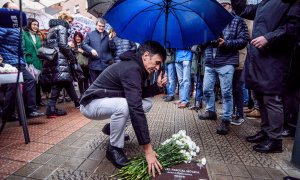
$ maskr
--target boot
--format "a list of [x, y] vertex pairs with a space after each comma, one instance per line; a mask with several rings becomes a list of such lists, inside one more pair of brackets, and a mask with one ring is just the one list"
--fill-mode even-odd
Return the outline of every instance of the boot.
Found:
[[225, 120], [227, 121], [222, 120], [222, 121], [217, 128], [217, 134], [221, 135], [225, 135], [228, 134], [228, 133], [230, 129], [230, 121]]
[[249, 117], [256, 118], [260, 118], [261, 117], [260, 112], [259, 110], [255, 109], [249, 113], [246, 113], [246, 116]]
[[61, 116], [67, 115], [67, 112], [64, 110], [57, 109], [55, 106], [48, 106], [46, 110], [46, 114], [47, 118], [55, 118]]
[[253, 149], [257, 152], [266, 153], [281, 153], [282, 151], [282, 140], [280, 139], [268, 139], [264, 141], [259, 144], [258, 144], [254, 146], [253, 145]]
[[250, 136], [246, 137], [246, 141], [252, 143], [259, 143], [267, 139], [267, 134], [263, 131], [259, 131], [258, 133], [252, 136]]

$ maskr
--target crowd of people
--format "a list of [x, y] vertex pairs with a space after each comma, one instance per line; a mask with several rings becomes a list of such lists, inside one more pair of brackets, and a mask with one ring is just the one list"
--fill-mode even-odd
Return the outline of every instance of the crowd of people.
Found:
[[[39, 35], [39, 22], [35, 19], [30, 18], [23, 34], [23, 48], [21, 52], [21, 69], [24, 79], [23, 88], [24, 104], [27, 117], [32, 118], [45, 115], [36, 109], [40, 106], [44, 106], [41, 96], [41, 92], [50, 92], [45, 113], [48, 118], [53, 118], [66, 115], [66, 110], [56, 108], [57, 101], [64, 88], [74, 103], [75, 108], [79, 109], [84, 116], [90, 119], [99, 120], [110, 118], [111, 122], [104, 126], [102, 132], [110, 136], [106, 157], [118, 168], [125, 166], [128, 160], [123, 151], [124, 141], [130, 139], [125, 133], [125, 127], [131, 122], [139, 143], [144, 149], [150, 172], [154, 173], [155, 169], [160, 172], [161, 166], [152, 147], [145, 112], [151, 111], [152, 103], [151, 97], [165, 91], [164, 101], [169, 102], [173, 101], [179, 109], [187, 108], [199, 110], [199, 120], [221, 120], [216, 129], [216, 134], [225, 135], [229, 133], [231, 125], [241, 125], [245, 120], [245, 112], [249, 117], [261, 117], [261, 129], [257, 134], [247, 137], [246, 141], [257, 144], [253, 146], [254, 151], [266, 153], [282, 152], [282, 136], [294, 136], [299, 104], [298, 98], [300, 85], [299, 68], [299, 43], [300, 5], [299, 0], [264, 0], [255, 5], [247, 5], [245, 0], [217, 0], [233, 17], [218, 39], [183, 49], [164, 49], [158, 42], [148, 41], [138, 47], [137, 43], [118, 37], [114, 30], [105, 31], [105, 19], [99, 18], [96, 23], [96, 29], [88, 33], [85, 37], [79, 32], [75, 32], [73, 42], [68, 42], [68, 30], [72, 24], [73, 19], [71, 15], [63, 13], [56, 19], [51, 19], [46, 39], [42, 40]], [[18, 63], [19, 29], [7, 28], [0, 28], [0, 54], [4, 62], [16, 67]], [[15, 85], [10, 85], [1, 86], [5, 93], [2, 119], [12, 119], [14, 115], [14, 103]], [[56, 50], [58, 56], [54, 59], [46, 60], [42, 58], [41, 46]], [[4, 8], [19, 9], [14, 3], [5, 3]], [[217, 99], [222, 106], [221, 111], [217, 116], [216, 105]], [[75, 92], [74, 81], [78, 82], [80, 96]], [[176, 101], [176, 88], [179, 95]], [[194, 95], [195, 102], [190, 101]], [[165, 75], [162, 70], [163, 66], [165, 70]]]

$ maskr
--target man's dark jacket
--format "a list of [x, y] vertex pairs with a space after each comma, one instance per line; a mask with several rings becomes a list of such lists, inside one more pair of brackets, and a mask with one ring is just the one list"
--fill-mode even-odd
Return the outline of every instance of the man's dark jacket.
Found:
[[[90, 54], [89, 63], [89, 68], [93, 70], [97, 70], [102, 71], [107, 68], [112, 60], [113, 60], [109, 46], [109, 37], [107, 32], [105, 31], [104, 30], [102, 38], [101, 36], [101, 32], [100, 34], [98, 30], [94, 30], [94, 31], [87, 33], [82, 46], [83, 50], [89, 53]], [[99, 56], [92, 56], [91, 52], [93, 49], [97, 51], [98, 55]]]
[[273, 95], [283, 94], [284, 91], [287, 85], [287, 80], [289, 72], [289, 69], [295, 46], [295, 34], [289, 33], [288, 27], [290, 23], [287, 15], [289, 12], [291, 4], [282, 2], [281, 0], [264, 0], [260, 3], [256, 5], [246, 5], [246, 0], [232, 0], [232, 6], [236, 13], [242, 17], [247, 19], [254, 20], [252, 39], [262, 36], [266, 38], [268, 42], [266, 46], [262, 48], [257, 48], [250, 44], [250, 48], [248, 50], [248, 57], [245, 66], [245, 82], [247, 87], [261, 93]]
[[137, 138], [140, 145], [144, 145], [150, 143], [150, 139], [147, 121], [142, 105], [142, 99], [147, 97], [151, 97], [160, 93], [160, 90], [156, 83], [150, 86], [146, 87], [144, 85], [149, 75], [144, 66], [141, 58], [138, 58], [135, 53], [128, 51], [120, 55], [121, 62], [113, 64], [103, 71], [99, 76], [93, 83], [85, 92], [80, 102], [84, 106], [88, 104], [93, 100], [108, 97], [125, 97], [128, 104], [131, 121]]

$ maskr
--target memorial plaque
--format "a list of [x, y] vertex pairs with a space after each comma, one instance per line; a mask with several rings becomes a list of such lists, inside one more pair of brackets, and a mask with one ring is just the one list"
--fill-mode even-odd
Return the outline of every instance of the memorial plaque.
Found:
[[151, 179], [154, 180], [209, 180], [208, 174], [207, 172], [206, 165], [201, 165], [194, 162], [187, 164], [183, 163], [169, 168], [165, 168], [165, 170], [162, 174], [157, 176], [154, 178]]

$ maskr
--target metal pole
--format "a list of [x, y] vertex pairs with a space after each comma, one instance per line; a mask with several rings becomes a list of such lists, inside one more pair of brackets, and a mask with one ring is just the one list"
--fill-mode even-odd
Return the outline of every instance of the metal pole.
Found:
[[300, 104], [299, 106], [298, 117], [296, 130], [295, 135], [293, 150], [292, 155], [291, 161], [293, 165], [294, 165], [298, 168], [300, 168]]

